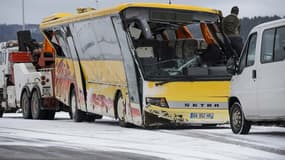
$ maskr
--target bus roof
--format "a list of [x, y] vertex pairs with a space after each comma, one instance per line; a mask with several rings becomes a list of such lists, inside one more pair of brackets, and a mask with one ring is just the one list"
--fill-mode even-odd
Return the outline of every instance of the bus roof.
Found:
[[221, 14], [221, 11], [218, 10], [201, 7], [186, 5], [171, 4], [155, 3], [125, 3], [112, 8], [103, 9], [91, 11], [83, 13], [72, 15], [73, 14], [61, 13], [55, 14], [51, 16], [44, 18], [41, 24], [40, 25], [40, 29], [48, 28], [50, 27], [64, 24], [83, 20], [106, 15], [118, 13], [128, 8], [137, 8], [135, 7], [142, 8], [154, 8], [169, 9], [184, 10], [193, 11], [206, 12], [216, 14]]

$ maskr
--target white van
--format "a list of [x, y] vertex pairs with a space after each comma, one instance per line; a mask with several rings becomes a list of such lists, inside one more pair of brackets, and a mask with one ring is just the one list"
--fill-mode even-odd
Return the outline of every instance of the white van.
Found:
[[229, 101], [229, 108], [230, 120], [232, 131], [236, 134], [248, 134], [252, 123], [285, 123], [285, 19], [281, 19], [259, 25], [252, 29], [244, 46], [241, 56], [237, 65], [231, 65], [236, 67], [234, 68], [228, 68], [229, 71], [234, 72], [231, 82], [231, 91]]

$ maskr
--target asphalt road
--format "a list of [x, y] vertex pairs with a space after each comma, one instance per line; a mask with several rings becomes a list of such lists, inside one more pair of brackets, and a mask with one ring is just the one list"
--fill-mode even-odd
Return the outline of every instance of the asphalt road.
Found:
[[[161, 158], [148, 156], [137, 154], [124, 152], [108, 151], [85, 150], [81, 150], [77, 149], [63, 147], [56, 147], [52, 146], [48, 147], [25, 146], [13, 145], [0, 145], [0, 159], [3, 160], [158, 160], [163, 158]], [[16, 141], [20, 141], [22, 140], [14, 139], [9, 139], [10, 142]]]

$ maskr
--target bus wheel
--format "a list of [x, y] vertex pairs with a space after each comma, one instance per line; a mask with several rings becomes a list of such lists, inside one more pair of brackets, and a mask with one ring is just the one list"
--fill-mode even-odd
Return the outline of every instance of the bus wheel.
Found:
[[217, 127], [218, 124], [202, 124], [203, 127]]
[[47, 112], [46, 115], [46, 119], [50, 120], [54, 120], [55, 116], [55, 114], [56, 112], [52, 110], [48, 110], [50, 111], [45, 111]]
[[38, 91], [36, 90], [32, 92], [31, 102], [31, 106], [32, 118], [35, 119], [47, 119], [47, 111], [43, 110], [42, 109], [42, 101]]
[[83, 112], [79, 110], [78, 109], [76, 94], [74, 88], [71, 93], [70, 104], [72, 115], [72, 119], [76, 122], [82, 122], [84, 120], [85, 116], [84, 112]]
[[32, 117], [31, 111], [30, 100], [28, 96], [28, 94], [25, 90], [23, 93], [20, 101], [22, 109], [23, 118], [26, 119], [31, 119]]
[[89, 122], [93, 122], [98, 119], [102, 119], [104, 117], [101, 115], [95, 114], [91, 114], [86, 116], [86, 121]]
[[101, 115], [96, 114], [94, 115], [95, 119], [102, 119], [104, 117]]
[[91, 115], [87, 115], [86, 117], [86, 121], [89, 122], [94, 122], [95, 121], [95, 117]]
[[117, 116], [119, 121], [119, 125], [122, 127], [127, 127], [129, 126], [127, 122], [126, 124], [125, 118], [126, 112], [126, 107], [123, 101], [123, 98], [121, 93], [119, 92], [116, 100]]
[[68, 111], [70, 119], [73, 119], [72, 113], [72, 109], [70, 109], [69, 113]]
[[240, 103], [236, 102], [232, 105], [230, 112], [230, 122], [231, 128], [233, 133], [238, 134], [248, 134], [251, 126], [251, 123], [245, 119], [243, 112], [242, 112]]
[[0, 106], [0, 118], [4, 117], [3, 116], [4, 110], [5, 109]]

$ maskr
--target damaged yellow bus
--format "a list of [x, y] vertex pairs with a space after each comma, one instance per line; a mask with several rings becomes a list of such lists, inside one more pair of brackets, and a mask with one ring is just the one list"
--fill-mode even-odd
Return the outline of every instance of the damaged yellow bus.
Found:
[[73, 15], [61, 13], [53, 15], [44, 19], [39, 27], [56, 54], [55, 63], [55, 96], [63, 105], [70, 106], [72, 118], [76, 121], [92, 120], [108, 116], [118, 119], [121, 126], [132, 124], [144, 127], [168, 124], [222, 124], [228, 122], [227, 100], [229, 95], [229, 81], [231, 77], [226, 71], [226, 63], [233, 53], [228, 45], [228, 41], [221, 28], [222, 13], [217, 10], [192, 6], [168, 4], [144, 3], [130, 3], [107, 9], [99, 10], [93, 10]]

